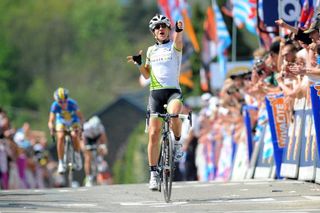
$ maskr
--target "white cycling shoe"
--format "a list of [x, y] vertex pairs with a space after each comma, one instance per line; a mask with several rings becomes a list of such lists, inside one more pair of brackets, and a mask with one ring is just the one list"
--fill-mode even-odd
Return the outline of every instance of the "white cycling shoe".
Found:
[[152, 170], [150, 174], [149, 189], [153, 191], [158, 190], [158, 176], [157, 172], [153, 171]]
[[60, 163], [59, 161], [58, 166], [57, 172], [60, 174], [64, 173], [66, 170], [64, 165], [61, 161]]
[[182, 151], [182, 146], [183, 146], [182, 142], [178, 141], [175, 141], [175, 146], [174, 144], [175, 148], [175, 152], [173, 153], [175, 153], [174, 157], [174, 161], [177, 162], [178, 162], [183, 158], [184, 154], [183, 149]]
[[85, 185], [86, 187], [90, 187], [93, 186], [93, 178], [91, 176], [87, 176], [86, 178]]

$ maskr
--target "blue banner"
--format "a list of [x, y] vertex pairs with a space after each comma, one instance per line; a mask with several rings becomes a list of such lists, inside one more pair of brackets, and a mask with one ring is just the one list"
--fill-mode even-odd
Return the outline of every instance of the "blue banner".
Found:
[[320, 126], [320, 101], [319, 97], [320, 93], [320, 85], [313, 85], [311, 86], [310, 87], [312, 108], [313, 114], [314, 122], [316, 133], [317, 145], [318, 151], [318, 155], [320, 155], [320, 128], [319, 130]]
[[292, 26], [296, 26], [296, 24], [300, 17], [302, 6], [301, 2], [300, 1], [292, 0], [262, 0], [263, 19], [264, 23], [267, 27], [276, 27], [275, 21], [281, 17], [284, 21]]
[[252, 130], [251, 121], [250, 110], [257, 110], [258, 108], [253, 106], [245, 105], [244, 107], [243, 105], [244, 121], [246, 128], [247, 138], [248, 154], [248, 158], [250, 162], [251, 158], [253, 150], [253, 141]]
[[287, 116], [285, 110], [284, 98], [283, 94], [276, 94], [274, 95], [270, 95], [266, 96], [265, 101], [266, 99], [266, 107], [268, 114], [269, 122], [271, 133], [273, 145], [274, 153], [274, 157], [276, 165], [276, 178], [281, 178], [280, 171], [281, 171], [281, 167], [283, 151], [284, 148], [287, 143], [288, 137], [288, 133]]

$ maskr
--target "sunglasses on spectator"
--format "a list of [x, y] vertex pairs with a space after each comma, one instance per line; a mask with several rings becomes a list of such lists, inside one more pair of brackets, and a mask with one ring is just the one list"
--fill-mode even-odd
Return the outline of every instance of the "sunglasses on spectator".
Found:
[[165, 27], [166, 29], [167, 25], [163, 23], [162, 23], [155, 25], [154, 29], [160, 29], [160, 27], [164, 29]]
[[235, 88], [230, 88], [227, 90], [227, 94], [230, 95], [235, 94], [233, 93], [239, 92], [239, 89]]

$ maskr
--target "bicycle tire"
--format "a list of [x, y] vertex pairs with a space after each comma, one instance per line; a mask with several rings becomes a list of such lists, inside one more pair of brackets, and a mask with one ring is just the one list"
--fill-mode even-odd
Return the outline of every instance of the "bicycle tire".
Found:
[[66, 168], [65, 176], [66, 186], [68, 187], [72, 187], [73, 177], [73, 162], [74, 158], [73, 153], [74, 155], [72, 143], [70, 136], [66, 136], [65, 139], [65, 152], [66, 160], [65, 158]]
[[163, 165], [162, 176], [163, 180], [162, 181], [164, 196], [164, 198], [167, 203], [170, 202], [171, 195], [172, 189], [172, 183], [174, 171], [173, 162], [173, 144], [170, 136], [168, 136], [164, 138], [163, 143], [164, 144], [163, 148]]
[[98, 171], [97, 164], [97, 151], [91, 151], [91, 164], [90, 166], [92, 178], [92, 184], [95, 185], [97, 184], [97, 180], [96, 182], [97, 178]]

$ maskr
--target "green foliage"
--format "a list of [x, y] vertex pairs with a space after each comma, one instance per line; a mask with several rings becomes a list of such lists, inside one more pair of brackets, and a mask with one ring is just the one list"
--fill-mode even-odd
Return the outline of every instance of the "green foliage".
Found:
[[[51, 0], [41, 1], [35, 0], [21, 1], [2, 0], [0, 4], [1, 17], [0, 22], [1, 31], [0, 36], [0, 105], [9, 109], [13, 115], [12, 119], [16, 118], [20, 111], [36, 111], [42, 116], [34, 124], [45, 124], [47, 119], [49, 108], [52, 101], [52, 93], [57, 87], [62, 86], [70, 90], [71, 97], [77, 100], [86, 118], [110, 102], [119, 94], [131, 90], [139, 89], [138, 79], [139, 73], [133, 65], [129, 66], [126, 61], [126, 56], [134, 53], [140, 49], [141, 43], [137, 42], [130, 43], [128, 38], [132, 37], [125, 21], [132, 16], [130, 20], [134, 23], [144, 23], [140, 20], [147, 21], [142, 14], [131, 16], [137, 12], [132, 10], [135, 1], [123, 6], [116, 0], [103, 1], [99, 0], [69, 0], [61, 1]], [[146, 24], [143, 28], [136, 28], [136, 40], [146, 41], [149, 37]], [[156, 9], [155, 4], [146, 4], [141, 7], [141, 11], [146, 11], [147, 16], [151, 16]], [[46, 130], [46, 124], [40, 129]], [[132, 29], [135, 25], [130, 25]]]
[[147, 136], [144, 132], [145, 123], [141, 122], [130, 136], [128, 142], [125, 152], [122, 159], [118, 159], [113, 167], [114, 181], [117, 183], [141, 183], [146, 182], [148, 177], [148, 173], [147, 150]]

